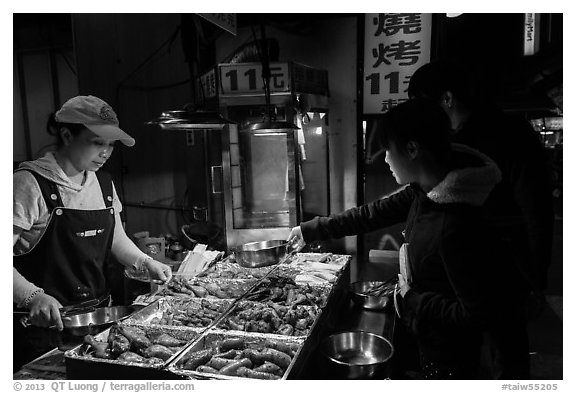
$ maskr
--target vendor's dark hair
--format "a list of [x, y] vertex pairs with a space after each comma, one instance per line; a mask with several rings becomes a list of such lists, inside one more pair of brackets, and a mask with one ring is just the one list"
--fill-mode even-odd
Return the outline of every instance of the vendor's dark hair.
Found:
[[451, 124], [450, 119], [438, 103], [428, 99], [413, 99], [395, 106], [383, 115], [378, 130], [378, 138], [381, 146], [388, 150], [393, 143], [401, 151], [405, 151], [407, 143], [411, 141], [417, 142], [420, 146], [430, 152], [440, 162], [448, 161], [450, 154], [450, 140]]
[[63, 145], [63, 141], [60, 132], [61, 128], [65, 127], [69, 129], [74, 136], [79, 134], [85, 127], [83, 124], [58, 122], [55, 117], [55, 113], [52, 113], [49, 117], [46, 125], [46, 129], [49, 135], [55, 136], [58, 140], [57, 145], [59, 147]]

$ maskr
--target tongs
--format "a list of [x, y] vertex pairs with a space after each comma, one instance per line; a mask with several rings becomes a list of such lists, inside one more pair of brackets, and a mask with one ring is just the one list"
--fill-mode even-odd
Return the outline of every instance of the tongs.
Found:
[[[101, 298], [95, 298], [72, 305], [65, 306], [59, 309], [60, 315], [62, 319], [73, 315], [95, 311], [96, 307], [94, 307], [104, 300]], [[29, 311], [20, 310], [16, 310], [12, 312], [15, 315], [23, 315], [20, 319], [20, 323], [23, 327], [27, 327], [32, 325], [30, 321]]]
[[298, 238], [294, 237], [293, 238], [286, 242], [286, 248], [287, 252], [284, 257], [278, 264], [279, 265], [286, 264], [290, 263], [292, 256], [298, 252], [299, 250], [298, 246], [297, 239]]

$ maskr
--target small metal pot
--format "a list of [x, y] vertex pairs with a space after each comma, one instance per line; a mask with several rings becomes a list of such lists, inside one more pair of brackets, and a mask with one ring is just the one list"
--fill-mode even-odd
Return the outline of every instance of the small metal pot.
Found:
[[371, 295], [367, 295], [366, 292], [372, 288], [377, 285], [382, 284], [382, 282], [376, 281], [361, 281], [350, 284], [350, 290], [353, 301], [358, 306], [366, 309], [377, 310], [385, 309], [390, 303], [392, 296], [382, 295], [377, 296]]
[[234, 249], [235, 258], [238, 264], [243, 267], [255, 268], [273, 265], [279, 263], [286, 255], [288, 242], [284, 240], [269, 240], [267, 241], [253, 242], [242, 245]]
[[98, 308], [92, 311], [73, 315], [67, 315], [62, 318], [64, 326], [64, 332], [72, 336], [80, 337], [89, 334], [94, 335], [104, 330], [116, 322], [130, 315], [135, 309], [130, 306], [116, 306], [112, 307], [106, 307]]
[[336, 375], [341, 379], [363, 379], [380, 378], [384, 375], [387, 362], [393, 355], [393, 346], [387, 339], [375, 334], [363, 331], [349, 331], [332, 334], [321, 342], [321, 352], [328, 363], [328, 367], [332, 375]]

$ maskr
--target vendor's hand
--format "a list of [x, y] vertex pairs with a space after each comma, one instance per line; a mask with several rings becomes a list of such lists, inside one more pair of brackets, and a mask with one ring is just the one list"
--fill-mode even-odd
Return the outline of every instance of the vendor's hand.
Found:
[[303, 238], [302, 232], [300, 226], [295, 226], [291, 231], [289, 235], [287, 240], [292, 246], [294, 248], [298, 251], [300, 251], [306, 244], [306, 243]]
[[60, 331], [64, 330], [59, 309], [62, 308], [62, 304], [55, 298], [45, 293], [40, 293], [33, 297], [28, 306], [30, 310], [29, 317], [29, 322], [36, 326], [43, 327], [48, 327], [55, 326]]
[[398, 284], [400, 291], [401, 296], [404, 298], [406, 294], [410, 289], [411, 288], [402, 274], [398, 274]]
[[167, 265], [155, 260], [151, 258], [149, 258], [144, 261], [144, 265], [147, 269], [149, 273], [150, 280], [159, 280], [164, 284], [170, 280], [172, 276], [172, 271], [171, 267]]

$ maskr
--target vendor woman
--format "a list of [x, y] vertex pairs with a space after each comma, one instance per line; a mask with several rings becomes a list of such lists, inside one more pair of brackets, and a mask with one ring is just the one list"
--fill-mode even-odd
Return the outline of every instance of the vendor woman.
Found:
[[119, 216], [122, 206], [110, 176], [99, 170], [111, 156], [117, 139], [127, 146], [134, 146], [135, 140], [120, 129], [116, 114], [106, 102], [94, 96], [77, 96], [67, 101], [50, 119], [48, 130], [59, 138], [57, 149], [34, 161], [23, 162], [13, 176], [13, 303], [19, 309], [29, 310], [29, 321], [33, 326], [23, 328], [14, 318], [14, 369], [56, 346], [52, 339], [56, 330], [64, 329], [59, 308], [97, 298], [103, 307], [111, 302], [105, 273], [110, 254], [127, 268], [148, 269], [151, 278], [165, 282], [171, 278], [171, 268], [153, 259], [141, 251], [126, 235]]

